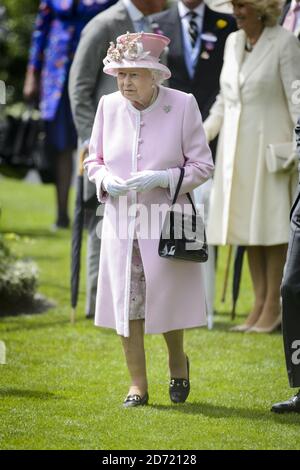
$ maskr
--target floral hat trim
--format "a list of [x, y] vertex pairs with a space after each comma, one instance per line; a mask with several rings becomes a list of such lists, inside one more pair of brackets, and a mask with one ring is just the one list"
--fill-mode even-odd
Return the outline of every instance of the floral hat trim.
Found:
[[112, 62], [122, 62], [123, 59], [134, 61], [144, 59], [150, 55], [150, 51], [146, 52], [144, 50], [143, 44], [141, 40], [143, 34], [139, 34], [133, 37], [128, 31], [125, 36], [118, 38], [115, 46], [115, 42], [111, 42], [107, 52], [107, 55], [103, 61], [104, 65], [107, 65]]

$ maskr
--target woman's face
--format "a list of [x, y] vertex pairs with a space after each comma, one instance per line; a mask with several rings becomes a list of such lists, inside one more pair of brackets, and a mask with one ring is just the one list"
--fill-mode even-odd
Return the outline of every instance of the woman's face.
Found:
[[257, 24], [262, 22], [258, 19], [259, 15], [257, 11], [254, 6], [250, 2], [239, 0], [233, 0], [232, 2], [234, 13], [237, 23], [239, 29], [249, 30], [253, 29], [253, 26]]
[[154, 91], [153, 87], [154, 83], [152, 75], [148, 69], [136, 68], [118, 69], [117, 80], [119, 90], [123, 96], [129, 100], [134, 103], [138, 103], [143, 105], [147, 105], [150, 101]]

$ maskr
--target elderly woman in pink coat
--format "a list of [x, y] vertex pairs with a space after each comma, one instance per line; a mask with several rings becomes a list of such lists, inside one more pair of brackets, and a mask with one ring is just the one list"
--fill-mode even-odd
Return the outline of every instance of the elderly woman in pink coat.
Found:
[[169, 393], [172, 402], [185, 402], [190, 390], [188, 358], [184, 351], [183, 329], [203, 326], [206, 322], [206, 310], [203, 283], [200, 264], [187, 261], [165, 259], [158, 256], [158, 244], [161, 231], [159, 212], [164, 213], [170, 206], [180, 174], [180, 167], [185, 167], [185, 174], [177, 201], [182, 206], [189, 204], [187, 194], [210, 178], [213, 171], [213, 163], [202, 125], [201, 115], [193, 95], [162, 87], [159, 83], [170, 77], [170, 70], [159, 62], [159, 56], [170, 41], [162, 35], [143, 33], [126, 34], [117, 39], [117, 44], [111, 43], [105, 61], [104, 72], [117, 77], [119, 91], [102, 97], [98, 106], [90, 143], [89, 156], [84, 163], [89, 179], [96, 184], [98, 201], [105, 204], [102, 228], [100, 235], [102, 239], [95, 318], [96, 326], [114, 328], [121, 337], [131, 381], [129, 392], [123, 404], [128, 407], [143, 405], [149, 402], [144, 345], [144, 334], [163, 334], [168, 348], [170, 375]]

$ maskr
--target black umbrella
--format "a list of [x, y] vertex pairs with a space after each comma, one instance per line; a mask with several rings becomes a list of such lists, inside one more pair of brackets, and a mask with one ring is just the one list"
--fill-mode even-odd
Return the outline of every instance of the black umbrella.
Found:
[[243, 246], [238, 246], [236, 249], [234, 261], [233, 283], [232, 288], [232, 293], [233, 305], [231, 315], [232, 320], [234, 320], [236, 312], [236, 306], [239, 294], [241, 278], [242, 274], [243, 261], [246, 248]]
[[228, 283], [229, 278], [231, 261], [232, 255], [232, 245], [230, 245], [228, 251], [227, 259], [226, 264], [225, 271], [223, 288], [221, 301], [224, 303], [226, 299], [226, 295], [227, 291]]
[[83, 149], [80, 154], [79, 167], [76, 185], [76, 196], [73, 225], [72, 230], [71, 262], [71, 304], [72, 308], [71, 313], [71, 323], [75, 323], [75, 310], [77, 305], [80, 275], [80, 267], [81, 249], [84, 220], [83, 186], [83, 161], [87, 154], [87, 149]]

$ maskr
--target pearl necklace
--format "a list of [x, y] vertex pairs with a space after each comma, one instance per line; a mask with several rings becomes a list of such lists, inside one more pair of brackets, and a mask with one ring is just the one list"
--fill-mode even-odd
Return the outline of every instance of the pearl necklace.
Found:
[[245, 45], [245, 50], [248, 52], [252, 52], [254, 47], [251, 43], [249, 39], [247, 37]]

